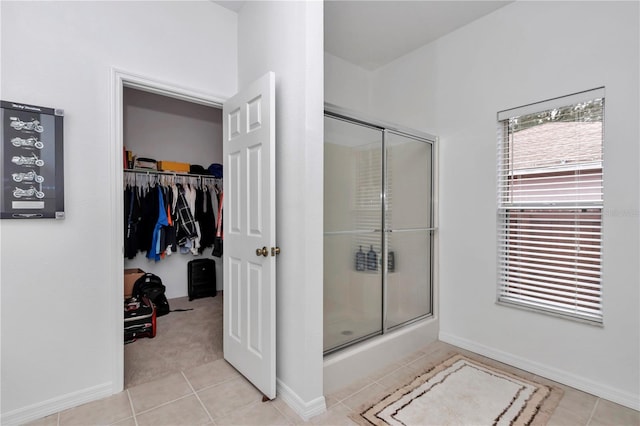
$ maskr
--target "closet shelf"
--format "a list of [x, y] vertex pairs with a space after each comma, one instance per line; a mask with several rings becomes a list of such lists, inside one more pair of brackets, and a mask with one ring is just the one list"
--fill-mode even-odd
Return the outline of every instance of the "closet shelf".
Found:
[[211, 175], [197, 174], [185, 173], [166, 171], [160, 171], [148, 169], [142, 169], [123, 169], [123, 172], [127, 173], [131, 173], [153, 175], [168, 175], [172, 176], [195, 177], [222, 180], [222, 178], [217, 178]]
[[123, 169], [124, 174], [123, 175], [125, 184], [132, 185], [146, 181], [148, 183], [155, 183], [168, 184], [176, 183], [187, 184], [199, 186], [204, 185], [217, 185], [222, 183], [223, 179], [214, 177], [210, 175], [194, 174], [152, 170], [146, 169]]

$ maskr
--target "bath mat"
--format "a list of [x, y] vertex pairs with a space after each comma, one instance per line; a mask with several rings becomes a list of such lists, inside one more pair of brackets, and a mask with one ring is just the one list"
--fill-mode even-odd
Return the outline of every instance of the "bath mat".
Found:
[[450, 358], [417, 377], [413, 381], [371, 405], [360, 413], [351, 414], [350, 418], [362, 425], [391, 425], [414, 426], [441, 425], [545, 425], [562, 397], [562, 389], [537, 383], [497, 369], [458, 354]]

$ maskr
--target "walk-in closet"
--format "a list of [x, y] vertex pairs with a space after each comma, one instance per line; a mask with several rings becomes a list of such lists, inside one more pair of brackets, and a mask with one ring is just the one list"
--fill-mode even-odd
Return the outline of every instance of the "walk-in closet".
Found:
[[[213, 106], [204, 105], [124, 86], [122, 100], [122, 124], [124, 148], [123, 156], [124, 220], [124, 269], [130, 271], [136, 269], [157, 275], [164, 285], [171, 312], [156, 319], [156, 334], [154, 338], [143, 337], [124, 345], [124, 387], [129, 388], [174, 373], [182, 371], [222, 358], [222, 260], [219, 251], [214, 254], [215, 238], [220, 236], [223, 227], [221, 213], [223, 178], [220, 173], [222, 162], [222, 110]], [[179, 193], [183, 193], [186, 202], [192, 210], [197, 229], [197, 238], [180, 238], [178, 230], [173, 234], [154, 235], [159, 209], [162, 216], [163, 206], [180, 204]], [[214, 259], [217, 296], [188, 300], [188, 272], [189, 262], [198, 259]], [[180, 223], [169, 223], [177, 228]], [[171, 221], [171, 213], [165, 216]]]

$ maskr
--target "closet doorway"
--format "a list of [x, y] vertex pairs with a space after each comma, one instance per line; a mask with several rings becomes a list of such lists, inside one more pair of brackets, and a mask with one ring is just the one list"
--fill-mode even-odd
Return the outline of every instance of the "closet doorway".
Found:
[[[114, 70], [115, 93], [113, 116], [116, 133], [114, 138], [115, 154], [114, 181], [114, 205], [119, 212], [117, 229], [124, 229], [126, 217], [124, 210], [124, 176], [132, 173], [125, 172], [122, 154], [125, 149], [133, 151], [137, 156], [162, 160], [197, 164], [206, 168], [213, 163], [222, 163], [222, 99], [213, 98], [203, 94]], [[144, 338], [125, 346], [122, 340], [122, 291], [115, 292], [119, 295], [114, 312], [118, 325], [113, 380], [115, 390], [131, 387], [153, 379], [222, 358], [222, 294], [189, 302], [187, 295], [187, 264], [191, 259], [212, 258], [216, 261], [216, 287], [222, 291], [222, 259], [212, 257], [212, 246], [205, 249], [198, 255], [174, 253], [158, 262], [145, 258], [145, 251], [139, 252], [133, 260], [123, 257], [124, 233], [113, 238], [117, 257], [113, 261], [114, 269], [120, 278], [113, 281], [121, 284], [123, 268], [137, 268], [159, 275], [167, 288], [166, 293], [171, 309], [194, 309], [190, 311], [173, 312], [157, 319], [157, 336], [152, 339]], [[190, 183], [195, 179], [202, 183], [199, 177], [181, 177]], [[178, 179], [179, 175], [170, 173], [163, 179]], [[142, 172], [141, 181], [159, 179], [147, 177]], [[210, 147], [201, 141], [211, 138]]]

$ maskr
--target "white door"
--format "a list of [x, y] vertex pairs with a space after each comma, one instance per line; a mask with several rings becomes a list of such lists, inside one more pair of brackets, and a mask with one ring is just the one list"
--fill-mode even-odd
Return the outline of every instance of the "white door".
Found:
[[275, 232], [275, 75], [269, 72], [226, 102], [223, 107], [224, 233], [223, 261], [224, 303], [224, 331], [223, 344], [224, 358], [246, 377], [269, 399], [275, 398], [276, 363], [275, 320], [276, 249]]

